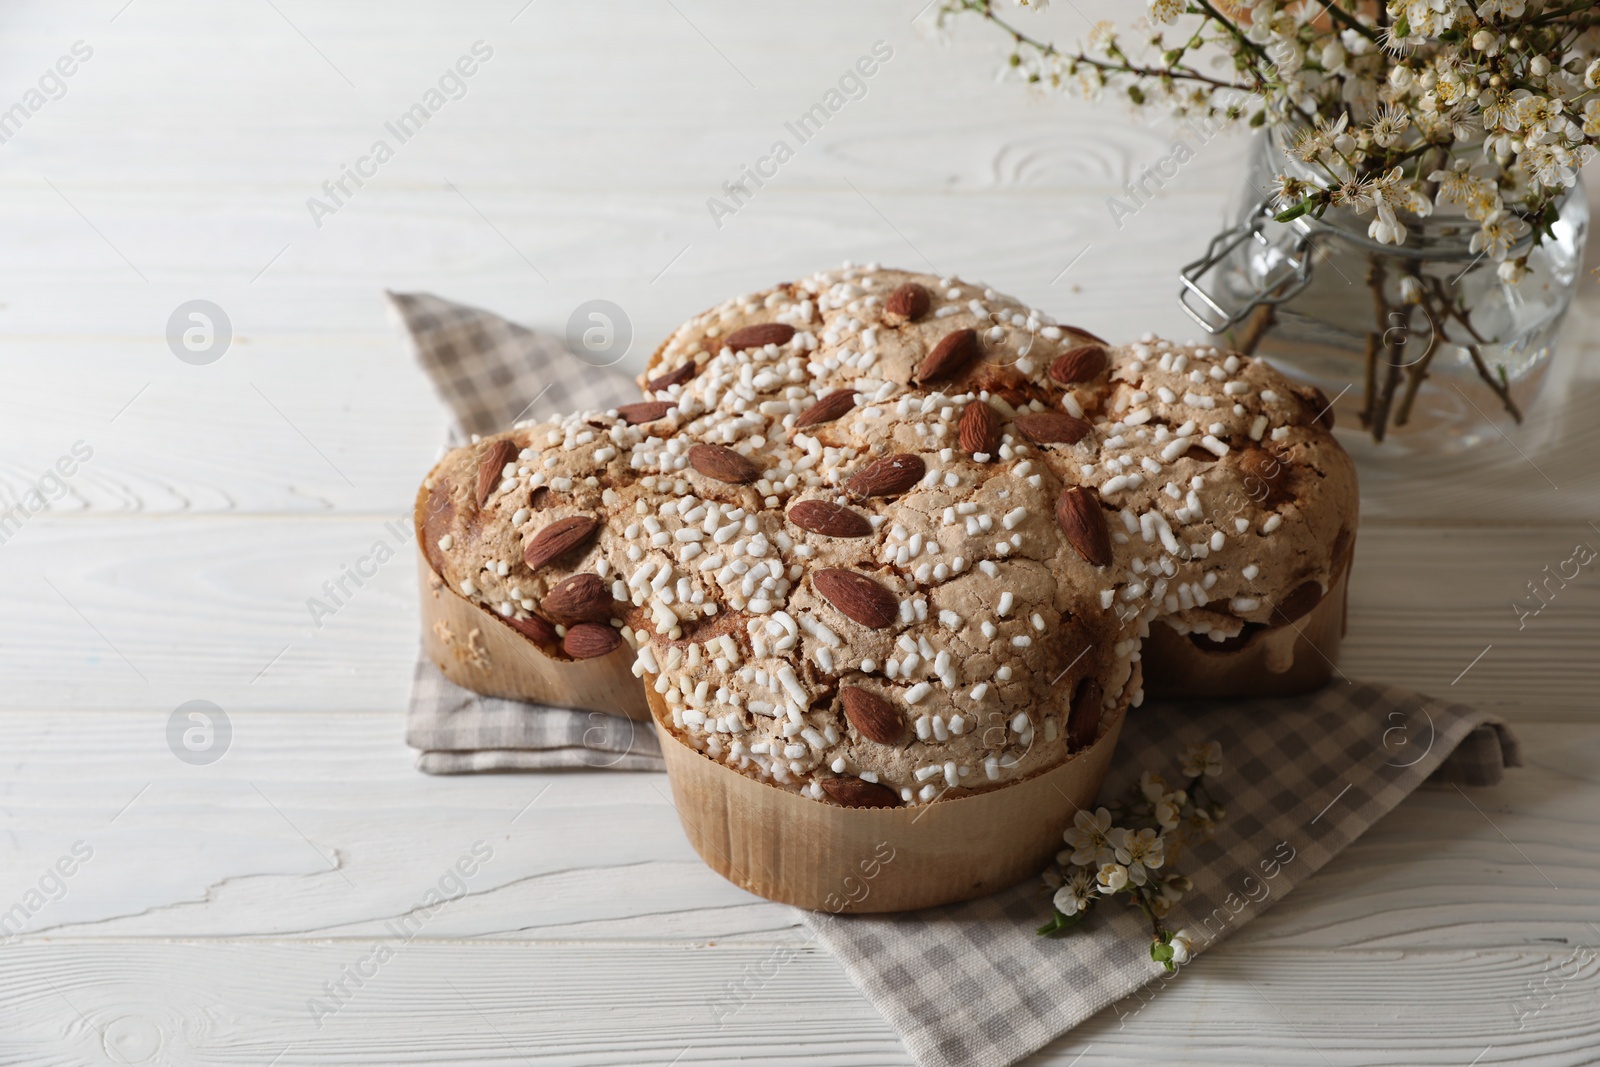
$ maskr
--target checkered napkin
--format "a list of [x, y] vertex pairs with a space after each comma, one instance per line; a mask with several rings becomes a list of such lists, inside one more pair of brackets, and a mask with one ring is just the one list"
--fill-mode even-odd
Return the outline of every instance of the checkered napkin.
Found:
[[[453, 417], [446, 448], [465, 444], [471, 435], [499, 432], [522, 420], [544, 420], [587, 409], [606, 409], [640, 399], [637, 385], [622, 372], [584, 362], [556, 339], [526, 329], [488, 312], [425, 294], [387, 294], [411, 341], [414, 352]], [[424, 654], [418, 654], [408, 712], [407, 743], [418, 751], [418, 769], [437, 774], [586, 767], [625, 770], [660, 770], [664, 767], [652, 726], [615, 715], [546, 706], [480, 695], [451, 683]]]
[[[1249, 921], [1326, 862], [1425, 781], [1437, 788], [1495, 784], [1505, 767], [1520, 765], [1515, 739], [1503, 724], [1483, 713], [1391, 688], [1350, 682], [1341, 678], [1314, 695], [1250, 701], [1147, 705], [1129, 712], [1103, 797], [1121, 797], [1147, 768], [1175, 780], [1177, 753], [1188, 744], [1216, 740], [1223, 746], [1224, 772], [1211, 787], [1229, 811], [1214, 839], [1189, 851], [1178, 868], [1195, 886], [1166, 919], [1170, 929], [1190, 928], [1201, 951]], [[1099, 907], [1083, 925], [1062, 939], [1040, 939], [1033, 930], [1050, 917], [1049, 896], [1035, 880], [980, 900], [891, 918], [798, 913], [925, 1067], [1004, 1067], [1106, 1008], [1131, 1015], [1145, 1000], [1129, 996], [1163, 974], [1148, 957], [1148, 934], [1137, 911], [1117, 905]], [[457, 420], [453, 441], [581, 408], [603, 408], [637, 399], [636, 387], [620, 373], [590, 367], [557, 342], [482, 311], [424, 295], [391, 294], [423, 365]], [[661, 770], [660, 748], [650, 727], [618, 717], [478, 696], [451, 684], [422, 656], [414, 680], [407, 735], [425, 772], [441, 773], [582, 766]]]
[[[1436, 788], [1495, 784], [1505, 767], [1521, 765], [1515, 740], [1506, 727], [1484, 713], [1399, 690], [1337, 680], [1309, 696], [1245, 701], [1147, 705], [1129, 712], [1102, 798], [1121, 798], [1145, 769], [1178, 779], [1177, 755], [1186, 745], [1216, 740], [1222, 744], [1224, 773], [1206, 784], [1225, 804], [1227, 815], [1213, 840], [1190, 850], [1175, 868], [1195, 885], [1164, 920], [1171, 930], [1192, 929], [1200, 951], [1247, 923], [1315, 871], [1425, 781]], [[1051, 916], [1050, 896], [1038, 880], [975, 901], [893, 917], [802, 915], [814, 934], [842, 963], [851, 979], [895, 1028], [922, 1067], [998, 1067], [1015, 1062], [1107, 1007], [1122, 1017], [1135, 1013], [1159, 988], [1129, 996], [1165, 974], [1148, 956], [1149, 930], [1141, 913], [1118, 903], [1098, 905], [1080, 927], [1059, 939], [1038, 937], [1034, 930]], [[1205, 968], [1202, 954], [1167, 978], [1181, 982], [1189, 967]]]

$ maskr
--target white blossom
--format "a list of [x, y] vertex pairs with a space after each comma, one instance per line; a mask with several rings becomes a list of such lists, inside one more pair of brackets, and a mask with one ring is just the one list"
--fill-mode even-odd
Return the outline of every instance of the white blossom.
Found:
[[1128, 880], [1138, 887], [1147, 883], [1149, 871], [1158, 869], [1164, 864], [1164, 841], [1153, 829], [1130, 830], [1119, 828], [1112, 831], [1112, 841], [1116, 863], [1126, 868]]
[[1399, 140], [1400, 136], [1410, 125], [1410, 118], [1404, 108], [1391, 104], [1385, 106], [1374, 119], [1370, 128], [1373, 141], [1382, 147], [1391, 147]]
[[1054, 907], [1064, 915], [1070, 916], [1087, 909], [1096, 889], [1096, 881], [1087, 869], [1080, 868], [1069, 875], [1053, 896]]
[[1156, 23], [1167, 24], [1174, 23], [1184, 11], [1187, 5], [1186, 0], [1150, 0], [1150, 16]]
[[1187, 746], [1180, 755], [1180, 766], [1184, 775], [1191, 778], [1220, 775], [1222, 770], [1221, 758], [1222, 754], [1221, 743], [1214, 741], [1199, 745]]
[[1112, 826], [1112, 816], [1104, 806], [1092, 814], [1081, 809], [1076, 813], [1073, 827], [1066, 830], [1063, 835], [1064, 842], [1071, 847], [1070, 863], [1082, 865], [1104, 862], [1110, 858], [1112, 851], [1108, 836]]
[[1571, 187], [1576, 181], [1578, 165], [1573, 153], [1561, 143], [1528, 143], [1522, 155], [1522, 159], [1530, 174], [1537, 183], [1551, 189]]
[[1194, 951], [1195, 935], [1191, 929], [1185, 928], [1172, 935], [1169, 944], [1173, 951], [1172, 962], [1180, 965], [1189, 962]]
[[1097, 887], [1100, 893], [1108, 895], [1115, 893], [1125, 888], [1129, 880], [1129, 874], [1126, 868], [1119, 864], [1113, 862], [1102, 864], [1099, 869], [1097, 876]]
[[1485, 252], [1497, 261], [1505, 259], [1510, 250], [1528, 229], [1527, 224], [1515, 216], [1501, 210], [1483, 221], [1479, 232], [1473, 235], [1470, 244], [1470, 250], [1475, 253]]
[[1368, 226], [1368, 236], [1380, 244], [1403, 244], [1408, 232], [1404, 224], [1400, 223], [1387, 203], [1381, 200], [1376, 203], [1377, 217]]
[[1330, 72], [1336, 72], [1344, 68], [1347, 56], [1342, 40], [1335, 37], [1325, 43], [1319, 53], [1319, 61], [1324, 70]]

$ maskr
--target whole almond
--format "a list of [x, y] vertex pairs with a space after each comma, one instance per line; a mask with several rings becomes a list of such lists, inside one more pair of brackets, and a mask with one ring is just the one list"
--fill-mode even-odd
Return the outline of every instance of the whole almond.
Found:
[[659, 420], [676, 405], [669, 401], [647, 401], [619, 406], [616, 410], [619, 417], [629, 425], [638, 425]]
[[895, 454], [877, 459], [854, 473], [845, 483], [846, 490], [857, 497], [898, 495], [915, 486], [926, 474], [925, 463], [920, 457], [912, 454]]
[[897, 793], [885, 785], [850, 776], [838, 776], [818, 780], [823, 790], [829, 797], [842, 806], [856, 808], [873, 808], [896, 807], [901, 803]]
[[895, 595], [871, 578], [853, 571], [832, 568], [816, 571], [811, 578], [816, 591], [847, 617], [871, 629], [882, 629], [892, 625], [899, 620], [899, 605]]
[[1285, 462], [1263, 448], [1251, 447], [1238, 452], [1238, 466], [1243, 476], [1244, 489], [1252, 501], [1259, 505], [1271, 505], [1281, 503], [1290, 497], [1290, 477]]
[[1085, 561], [1097, 567], [1103, 567], [1113, 562], [1110, 535], [1097, 492], [1092, 488], [1076, 486], [1063, 490], [1058, 498], [1056, 509], [1058, 522], [1067, 541]]
[[781, 345], [787, 343], [796, 333], [795, 327], [785, 323], [766, 323], [748, 326], [738, 329], [726, 336], [723, 341], [724, 345], [736, 352], [748, 348], [758, 348], [770, 344]]
[[1271, 620], [1273, 625], [1281, 626], [1289, 624], [1310, 613], [1322, 600], [1324, 592], [1320, 584], [1314, 580], [1309, 580], [1298, 586], [1279, 601], [1272, 611]]
[[665, 373], [649, 381], [646, 388], [651, 392], [661, 392], [674, 385], [681, 385], [694, 377], [697, 372], [696, 363], [691, 359], [673, 370]]
[[954, 331], [939, 341], [917, 369], [914, 380], [919, 383], [949, 378], [958, 374], [979, 354], [980, 348], [976, 332], [969, 328]]
[[622, 640], [617, 630], [610, 626], [592, 622], [583, 622], [570, 627], [562, 641], [562, 650], [573, 659], [585, 659], [603, 656], [613, 651], [621, 644]]
[[1050, 378], [1061, 384], [1074, 384], [1089, 381], [1103, 372], [1107, 364], [1104, 348], [1096, 344], [1076, 346], [1066, 351], [1053, 362], [1048, 372]]
[[958, 438], [961, 449], [969, 454], [979, 454], [994, 455], [999, 447], [1001, 436], [1001, 424], [998, 415], [986, 401], [974, 400], [967, 405], [960, 418], [958, 428]]
[[517, 456], [519, 449], [510, 439], [503, 438], [494, 442], [483, 454], [477, 471], [476, 488], [476, 502], [480, 509], [491, 493], [501, 482], [503, 468]]
[[543, 613], [561, 624], [570, 625], [580, 622], [600, 622], [611, 618], [614, 604], [609, 585], [597, 575], [590, 573], [581, 573], [565, 579], [547, 592], [539, 606]]
[[1061, 328], [1069, 332], [1085, 338], [1094, 343], [1104, 346], [1108, 345], [1108, 342], [1091, 332], [1077, 326], [1066, 325]]
[[1068, 726], [1068, 749], [1077, 750], [1093, 744], [1097, 734], [1102, 714], [1103, 698], [1103, 688], [1100, 682], [1092, 677], [1086, 677], [1079, 682], [1071, 702]]
[[1060, 443], [1075, 444], [1090, 432], [1090, 423], [1062, 412], [1048, 411], [1019, 414], [1015, 420], [1018, 431], [1030, 440], [1042, 444]]
[[794, 425], [798, 429], [831, 422], [852, 410], [855, 404], [856, 394], [854, 390], [844, 389], [831, 392], [821, 398], [798, 416]]
[[693, 444], [688, 451], [688, 459], [691, 466], [702, 475], [725, 483], [736, 484], [747, 484], [758, 479], [762, 470], [750, 459], [723, 445]]
[[867, 518], [848, 507], [824, 500], [807, 500], [796, 503], [788, 512], [789, 521], [802, 529], [829, 537], [857, 538], [871, 535], [873, 529]]
[[886, 314], [913, 322], [925, 315], [931, 307], [931, 295], [925, 287], [915, 282], [906, 282], [894, 289], [887, 298], [884, 305]]
[[872, 741], [885, 745], [897, 744], [904, 732], [904, 718], [890, 703], [871, 691], [855, 687], [842, 687], [840, 691], [841, 702], [847, 719], [862, 735]]
[[553, 623], [537, 616], [531, 616], [525, 619], [509, 618], [504, 620], [521, 633], [540, 646], [553, 646], [560, 641]]
[[599, 521], [592, 516], [577, 515], [555, 521], [541, 529], [528, 544], [524, 551], [524, 560], [530, 569], [537, 570], [570, 551], [588, 542], [599, 528]]

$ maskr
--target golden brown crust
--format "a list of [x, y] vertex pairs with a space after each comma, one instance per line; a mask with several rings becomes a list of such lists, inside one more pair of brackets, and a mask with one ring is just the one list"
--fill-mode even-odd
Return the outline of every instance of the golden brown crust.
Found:
[[[1064, 763], [1093, 717], [1080, 694], [1097, 691], [1103, 710], [1140, 702], [1139, 652], [1153, 622], [1219, 645], [1249, 625], [1272, 626], [1286, 598], [1332, 588], [1356, 517], [1354, 470], [1308, 400], [1268, 366], [1205, 346], [1176, 346], [1153, 339], [1110, 346], [979, 285], [898, 271], [844, 268], [729, 302], [693, 318], [658, 349], [640, 380], [650, 399], [675, 405], [659, 420], [637, 426], [611, 412], [580, 413], [484, 441], [447, 456], [430, 478], [431, 497], [446, 501], [424, 547], [439, 574], [465, 596], [511, 619], [533, 616], [553, 586], [578, 573], [610, 582], [616, 606], [611, 620], [666, 700], [672, 730], [709, 757], [747, 774], [832, 804], [820, 782], [839, 775], [887, 786], [907, 804], [995, 788]], [[900, 712], [908, 728], [894, 745], [867, 736], [848, 722], [839, 693], [846, 686], [868, 691]], [[847, 506], [871, 525], [868, 536], [840, 536], [789, 520], [790, 508], [805, 501]], [[594, 537], [530, 568], [524, 552], [552, 522], [595, 519]], [[513, 438], [518, 453], [480, 508], [471, 495], [480, 458], [496, 438]], [[972, 329], [978, 350], [938, 367], [940, 381], [914, 384], [946, 337]], [[911, 282], [929, 290], [929, 309], [912, 321], [884, 309], [888, 293]], [[855, 406], [814, 425], [796, 425], [820, 398], [844, 390], [856, 394]], [[1057, 504], [1070, 489], [1099, 510], [1072, 513], [1083, 529], [1064, 531]], [[1049, 375], [1064, 354], [1098, 345], [1081, 373]], [[969, 433], [962, 448], [962, 414], [984, 403], [995, 421]], [[814, 581], [827, 570], [870, 578], [868, 586]], [[1069, 416], [1090, 426], [1074, 440], [1054, 428]], [[889, 473], [846, 484], [875, 461]]]

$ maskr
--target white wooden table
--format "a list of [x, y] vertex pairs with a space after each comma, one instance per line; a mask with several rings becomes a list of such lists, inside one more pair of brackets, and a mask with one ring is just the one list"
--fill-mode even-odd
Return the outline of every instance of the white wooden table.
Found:
[[[999, 42], [973, 25], [942, 45], [911, 23], [922, 2], [767, 6], [702, 0], [313, 3], [309, 0], [10, 2], [0, 13], [0, 109], [83, 41], [93, 52], [0, 148], [0, 500], [18, 501], [79, 441], [92, 450], [58, 498], [1, 543], [0, 912], [20, 936], [0, 942], [0, 1062], [7, 1064], [908, 1063], [903, 1047], [825, 953], [807, 947], [719, 1024], [712, 1004], [801, 935], [789, 911], [742, 893], [704, 869], [682, 838], [659, 775], [590, 773], [435, 779], [417, 773], [400, 738], [417, 628], [410, 557], [387, 565], [319, 629], [305, 605], [402, 515], [442, 435], [442, 414], [387, 318], [381, 289], [429, 289], [558, 332], [579, 302], [606, 297], [627, 309], [637, 336], [632, 365], [679, 319], [725, 296], [846, 259], [924, 265], [983, 279], [1104, 334], [1193, 333], [1173, 301], [1175, 267], [1200, 249], [1238, 181], [1242, 141], [1216, 140], [1119, 231], [1104, 203], [1137, 168], [1169, 153], [1169, 134], [1100, 108], [994, 84]], [[1594, 1063], [1600, 1056], [1600, 576], [1591, 565], [1521, 630], [1511, 603], [1581, 541], [1600, 546], [1600, 397], [1596, 281], [1586, 278], [1551, 397], [1519, 440], [1457, 462], [1367, 472], [1345, 671], [1489, 706], [1517, 724], [1529, 764], [1494, 790], [1419, 792], [1298, 891], [1125, 1021], [1108, 1011], [1040, 1054], [1037, 1063]], [[705, 204], [881, 39], [894, 57], [720, 229]], [[415, 136], [320, 221], [306, 207], [481, 39], [493, 53]], [[173, 309], [200, 297], [224, 308], [235, 335], [219, 362], [180, 363], [164, 336]], [[219, 762], [190, 766], [168, 749], [168, 716], [196, 698], [225, 708], [233, 738]], [[476, 846], [493, 854], [408, 942], [389, 929]], [[1070, 3], [1045, 16], [1067, 38], [1082, 24]]]

